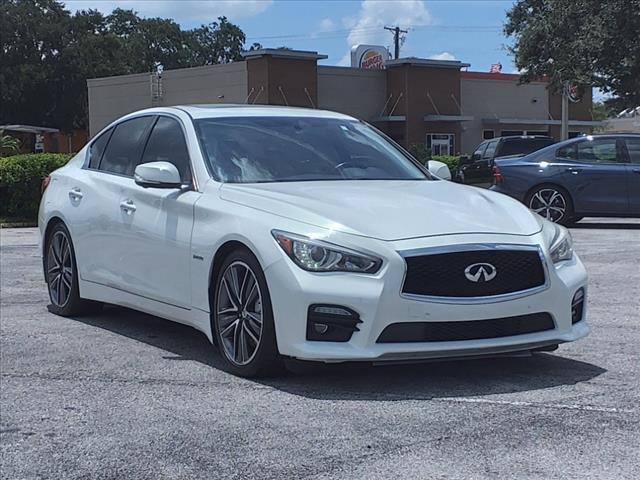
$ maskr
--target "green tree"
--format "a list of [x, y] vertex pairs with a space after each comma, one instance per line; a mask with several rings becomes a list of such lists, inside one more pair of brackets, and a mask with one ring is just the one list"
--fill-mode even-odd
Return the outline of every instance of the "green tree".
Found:
[[0, 124], [11, 123], [22, 123], [45, 124], [52, 110], [50, 99], [50, 73], [57, 60], [58, 53], [64, 48], [63, 27], [69, 15], [59, 2], [52, 0], [1, 0], [0, 8]]
[[547, 75], [555, 88], [559, 89], [563, 82], [592, 84], [620, 99], [627, 106], [640, 104], [640, 0], [518, 0], [508, 12], [504, 30], [506, 35], [513, 38], [514, 42], [510, 49], [515, 58], [516, 65], [523, 73], [523, 79], [527, 81]]
[[612, 110], [612, 109], [606, 102], [598, 101], [594, 101], [592, 105], [592, 112], [594, 120], [601, 121], [614, 116], [616, 112]]
[[56, 127], [64, 131], [87, 127], [87, 94], [86, 79], [106, 76], [153, 71], [155, 64], [160, 63], [167, 69], [222, 63], [240, 60], [246, 36], [240, 28], [222, 17], [213, 22], [191, 30], [183, 30], [172, 19], [152, 18], [141, 18], [132, 10], [115, 9], [111, 14], [106, 16], [96, 10], [79, 11], [72, 15], [58, 0], [0, 0], [0, 123], [22, 123]]
[[189, 61], [191, 65], [208, 65], [243, 60], [241, 55], [246, 38], [242, 30], [237, 26], [229, 22], [226, 17], [219, 17], [218, 21], [200, 27], [187, 32], [187, 43], [191, 56]]

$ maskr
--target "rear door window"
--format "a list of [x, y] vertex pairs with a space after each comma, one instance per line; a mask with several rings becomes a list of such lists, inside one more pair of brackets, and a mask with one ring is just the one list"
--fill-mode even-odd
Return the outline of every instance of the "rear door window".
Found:
[[630, 138], [628, 137], [624, 139], [626, 144], [628, 155], [629, 153], [630, 162], [636, 164], [640, 164], [640, 138]]
[[149, 129], [155, 117], [150, 116], [136, 118], [122, 122], [116, 126], [106, 148], [99, 166], [99, 170], [126, 176], [132, 176], [135, 167], [140, 160]]
[[182, 129], [178, 121], [172, 118], [160, 116], [149, 137], [143, 156], [141, 163], [155, 162], [162, 161], [172, 163], [178, 170], [183, 183], [191, 183], [191, 170], [188, 150]]
[[579, 161], [587, 163], [618, 163], [620, 160], [617, 151], [617, 142], [616, 138], [604, 138], [600, 139], [596, 139], [579, 142], [577, 146], [577, 155]]
[[89, 148], [89, 168], [93, 169], [97, 169], [107, 144], [114, 129], [111, 128], [103, 133], [92, 142]]

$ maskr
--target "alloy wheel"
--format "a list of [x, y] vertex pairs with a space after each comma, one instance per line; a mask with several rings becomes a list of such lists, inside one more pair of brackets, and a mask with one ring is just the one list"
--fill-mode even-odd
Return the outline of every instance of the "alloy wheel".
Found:
[[216, 323], [225, 356], [233, 363], [237, 365], [246, 365], [254, 358], [260, 344], [263, 328], [262, 294], [255, 274], [247, 264], [241, 261], [235, 261], [228, 266], [222, 276], [216, 297]]
[[47, 256], [47, 275], [50, 298], [53, 303], [59, 307], [64, 307], [69, 300], [71, 294], [73, 278], [73, 265], [70, 242], [65, 233], [61, 231], [56, 231], [51, 239]]
[[545, 188], [537, 191], [531, 198], [529, 202], [529, 208], [540, 215], [553, 222], [558, 222], [565, 217], [567, 209], [567, 203], [562, 193], [552, 188]]

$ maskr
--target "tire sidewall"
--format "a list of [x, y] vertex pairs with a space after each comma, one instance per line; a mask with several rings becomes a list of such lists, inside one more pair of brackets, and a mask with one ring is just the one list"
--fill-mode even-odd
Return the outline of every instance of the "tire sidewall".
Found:
[[[227, 255], [216, 275], [212, 308], [212, 332], [227, 371], [233, 374], [246, 377], [259, 376], [270, 373], [281, 359], [278, 352], [272, 306], [265, 275], [259, 263], [253, 254], [245, 250], [236, 250]], [[262, 300], [263, 326], [259, 345], [253, 359], [247, 365], [237, 365], [227, 358], [217, 324], [216, 314], [218, 293], [223, 275], [229, 266], [238, 260], [249, 266], [255, 276], [259, 286]]]
[[68, 300], [64, 306], [59, 306], [54, 303], [51, 297], [51, 291], [49, 287], [49, 279], [45, 270], [45, 276], [47, 283], [47, 288], [50, 301], [49, 310], [55, 314], [65, 316], [73, 314], [74, 310], [80, 302], [77, 266], [74, 247], [71, 236], [69, 231], [63, 223], [58, 223], [52, 230], [47, 239], [45, 254], [46, 255], [44, 263], [46, 270], [48, 267], [48, 257], [50, 253], [51, 242], [57, 232], [61, 232], [65, 235], [69, 245], [71, 258], [72, 274], [71, 290]]

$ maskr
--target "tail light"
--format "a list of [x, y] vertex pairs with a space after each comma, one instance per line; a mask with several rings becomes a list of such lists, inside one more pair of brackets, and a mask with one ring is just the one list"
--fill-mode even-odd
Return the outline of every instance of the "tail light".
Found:
[[50, 176], [46, 176], [42, 181], [41, 186], [41, 194], [44, 194], [45, 191], [49, 185], [51, 180]]
[[493, 173], [494, 183], [496, 184], [503, 183], [504, 181], [504, 177], [501, 172], [499, 167], [495, 164], [493, 167]]

